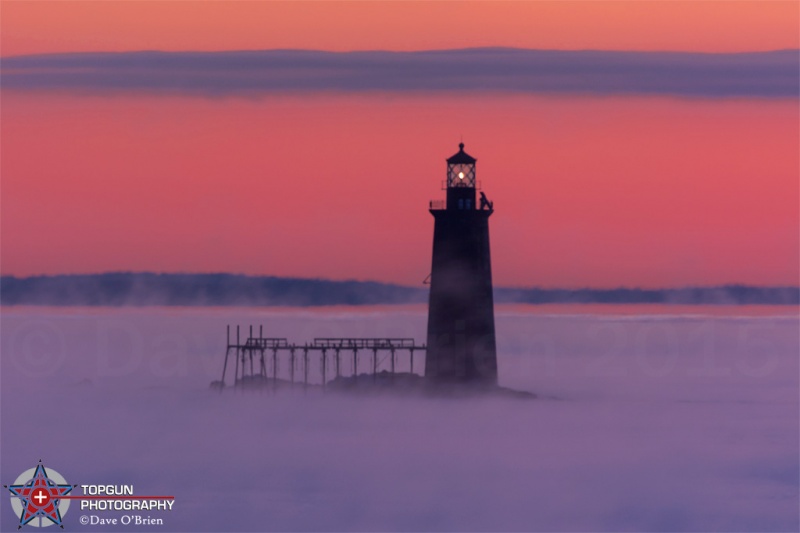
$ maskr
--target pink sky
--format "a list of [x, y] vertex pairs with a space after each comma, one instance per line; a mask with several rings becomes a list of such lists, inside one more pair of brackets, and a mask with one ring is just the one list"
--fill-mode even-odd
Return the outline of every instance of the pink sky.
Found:
[[[636, 96], [375, 93], [358, 95], [324, 93], [212, 98], [171, 95], [2, 91], [2, 274], [21, 275], [114, 271], [225, 272], [339, 279], [368, 279], [417, 285], [429, 274], [432, 224], [426, 201], [443, 196], [444, 159], [454, 152], [461, 137], [478, 161], [478, 178], [497, 208], [491, 224], [494, 275], [497, 286], [670, 286], [745, 283], [763, 285], [798, 284], [800, 139], [798, 99], [727, 99]], [[403, 41], [391, 23], [385, 36], [372, 31], [365, 22], [355, 24], [351, 37], [343, 37], [334, 19], [299, 42], [296, 33], [257, 40], [244, 11], [284, 9], [287, 27], [300, 24], [302, 8], [245, 3], [228, 13], [226, 31], [199, 39], [219, 4], [64, 3], [44, 17], [33, 16], [42, 8], [22, 3], [4, 4], [2, 55], [86, 50], [287, 48], [352, 49], [416, 49], [495, 44], [536, 48], [727, 51], [797, 48], [798, 28], [787, 29], [784, 15], [798, 4], [773, 2], [756, 16], [748, 3], [660, 3], [649, 11], [633, 4], [548, 4], [536, 7], [539, 15], [564, 21], [565, 34], [524, 40], [521, 22], [509, 11], [534, 9], [535, 2], [496, 8], [455, 5], [466, 26], [484, 10], [495, 18], [474, 41], [434, 39], [429, 19], [419, 19], [419, 36], [409, 31]], [[588, 12], [607, 8], [608, 24], [598, 24], [592, 41], [579, 31]], [[410, 7], [338, 4], [342, 10], [363, 10], [365, 21]], [[666, 20], [652, 36], [634, 24], [620, 30], [623, 20], [651, 21], [661, 11]], [[696, 38], [715, 13], [722, 18], [718, 33]], [[157, 12], [165, 15], [139, 27], [121, 22]], [[187, 27], [173, 32], [170, 20], [182, 9]], [[108, 23], [87, 34], [90, 15]], [[697, 11], [698, 19], [686, 22], [681, 15]]]

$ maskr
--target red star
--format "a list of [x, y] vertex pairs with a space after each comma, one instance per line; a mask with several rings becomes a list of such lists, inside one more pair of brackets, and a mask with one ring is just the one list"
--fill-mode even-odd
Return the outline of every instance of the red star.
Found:
[[70, 484], [60, 485], [49, 479], [45, 468], [40, 462], [37, 466], [32, 479], [21, 485], [12, 485], [7, 487], [13, 495], [20, 498], [23, 508], [20, 518], [19, 528], [28, 523], [36, 517], [46, 518], [63, 528], [61, 514], [59, 509], [60, 497], [68, 494], [75, 486]]

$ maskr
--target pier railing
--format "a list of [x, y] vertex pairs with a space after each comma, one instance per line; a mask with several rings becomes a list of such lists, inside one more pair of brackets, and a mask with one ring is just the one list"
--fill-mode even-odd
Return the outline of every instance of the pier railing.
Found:
[[320, 347], [339, 348], [368, 348], [389, 349], [393, 348], [398, 349], [407, 349], [416, 347], [414, 338], [315, 338], [313, 344]]
[[221, 381], [214, 384], [221, 388], [227, 387], [226, 378], [230, 359], [233, 355], [234, 372], [233, 387], [270, 385], [275, 386], [320, 385], [324, 388], [333, 379], [371, 375], [374, 380], [380, 372], [387, 372], [393, 377], [396, 372], [415, 373], [415, 366], [420, 376], [422, 367], [419, 361], [415, 362], [415, 356], [420, 352], [425, 353], [425, 344], [417, 344], [413, 338], [316, 338], [310, 343], [291, 343], [285, 338], [263, 337], [263, 327], [259, 327], [259, 335], [255, 336], [251, 325], [246, 339], [241, 339], [240, 329], [237, 325], [235, 339], [231, 335], [231, 327], [228, 325], [226, 350]]

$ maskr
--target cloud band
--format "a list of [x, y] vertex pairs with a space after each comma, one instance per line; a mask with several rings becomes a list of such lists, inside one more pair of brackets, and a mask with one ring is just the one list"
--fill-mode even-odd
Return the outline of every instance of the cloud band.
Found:
[[237, 52], [143, 52], [58, 54], [2, 58], [2, 88], [6, 90], [38, 91], [168, 93], [214, 96], [252, 95], [306, 92], [330, 92], [351, 93], [392, 92], [396, 93], [487, 92], [532, 94], [659, 95], [710, 98], [797, 98], [800, 91], [800, 50], [728, 54], [652, 52], [551, 51], [496, 48], [413, 52], [333, 52], [284, 50]]

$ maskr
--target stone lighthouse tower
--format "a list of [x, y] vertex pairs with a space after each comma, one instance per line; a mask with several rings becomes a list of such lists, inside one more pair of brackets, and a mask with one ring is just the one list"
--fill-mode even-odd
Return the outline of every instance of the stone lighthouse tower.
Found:
[[494, 207], [483, 192], [476, 196], [480, 187], [476, 179], [476, 159], [466, 153], [462, 142], [458, 152], [447, 160], [446, 202], [432, 201], [429, 209], [435, 220], [427, 334], [426, 378], [434, 381], [459, 382], [493, 386], [497, 384], [497, 365], [488, 221]]

